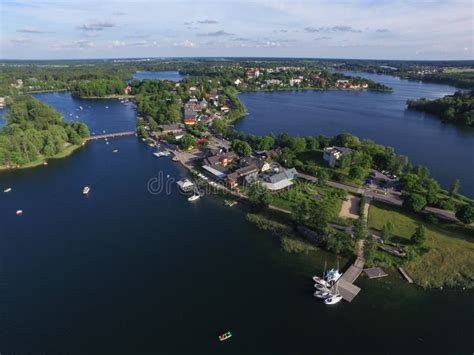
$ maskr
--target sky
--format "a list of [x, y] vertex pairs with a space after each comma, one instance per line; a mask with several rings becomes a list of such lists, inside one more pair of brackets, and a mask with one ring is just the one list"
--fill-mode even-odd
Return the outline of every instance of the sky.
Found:
[[173, 57], [215, 57], [230, 56], [391, 59], [433, 60], [454, 59], [474, 59], [474, 1], [468, 0], [328, 0], [292, 1], [248, 0], [237, 1], [217, 0], [170, 1], [152, 0], [0, 0], [0, 59], [73, 59], [96, 58]]

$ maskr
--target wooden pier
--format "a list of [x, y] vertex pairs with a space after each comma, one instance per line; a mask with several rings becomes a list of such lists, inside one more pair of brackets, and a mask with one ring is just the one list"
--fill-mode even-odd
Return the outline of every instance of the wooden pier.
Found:
[[413, 280], [403, 268], [399, 267], [398, 269], [402, 275], [409, 283], [413, 283], [414, 282]]
[[333, 287], [335, 293], [335, 289], [347, 302], [351, 302], [357, 295], [361, 290], [361, 289], [353, 284], [362, 272], [365, 264], [365, 260], [361, 257], [357, 257], [355, 261], [344, 273], [339, 279]]
[[123, 132], [118, 132], [105, 134], [97, 135], [92, 135], [86, 139], [87, 141], [92, 140], [96, 140], [100, 139], [111, 138], [127, 136], [131, 136], [136, 134], [136, 132], [134, 131], [127, 131]]

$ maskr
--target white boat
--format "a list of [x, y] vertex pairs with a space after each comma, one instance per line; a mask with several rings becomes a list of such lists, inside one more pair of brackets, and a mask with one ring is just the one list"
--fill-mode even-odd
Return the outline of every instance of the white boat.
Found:
[[313, 276], [313, 280], [317, 283], [327, 287], [330, 286], [329, 283], [322, 278], [317, 276]]
[[329, 291], [327, 287], [318, 283], [314, 284], [314, 287], [318, 290], [325, 291]]
[[8, 188], [4, 190], [4, 193], [8, 193], [8, 192], [12, 191], [12, 188]]
[[108, 143], [110, 142], [106, 141], [106, 145], [110, 144]]
[[322, 291], [316, 290], [313, 295], [317, 298], [321, 298], [323, 299], [328, 298], [332, 296], [331, 292], [327, 291]]
[[326, 272], [325, 276], [325, 280], [331, 285], [335, 283], [342, 275], [339, 271], [340, 270], [336, 269], [333, 268]]
[[337, 294], [325, 299], [324, 302], [325, 304], [330, 305], [335, 304], [341, 301], [343, 297], [338, 294]]
[[200, 198], [200, 196], [196, 194], [194, 194], [188, 198], [188, 201], [194, 201]]
[[110, 107], [106, 106], [104, 107], [107, 109]]
[[193, 190], [195, 186], [194, 183], [189, 180], [189, 179], [184, 178], [178, 181], [177, 182], [178, 187], [183, 191], [186, 192]]
[[153, 155], [155, 155], [157, 157], [165, 157], [170, 155], [170, 152], [166, 151], [156, 151], [158, 152], [154, 152]]
[[16, 215], [22, 215], [23, 214], [23, 210], [17, 210], [16, 213]]
[[90, 192], [90, 188], [87, 186], [86, 185], [83, 189], [83, 194], [88, 194]]
[[116, 153], [119, 151], [116, 149], [111, 152]]
[[83, 107], [81, 106], [79, 106], [80, 110], [83, 110]]

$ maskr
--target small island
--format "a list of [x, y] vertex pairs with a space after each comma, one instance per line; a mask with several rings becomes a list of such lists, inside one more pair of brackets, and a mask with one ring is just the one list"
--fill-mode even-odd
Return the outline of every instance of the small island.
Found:
[[7, 125], [0, 130], [0, 170], [30, 167], [40, 165], [48, 158], [57, 158], [66, 156], [82, 145], [84, 141], [89, 135], [89, 129], [84, 123], [76, 122], [65, 122], [61, 114], [46, 104], [30, 96], [26, 95], [10, 98], [9, 106], [10, 110], [6, 115]]
[[408, 109], [426, 112], [439, 117], [443, 122], [474, 127], [474, 96], [473, 91], [469, 92], [463, 92], [459, 91], [452, 95], [448, 95], [436, 100], [428, 100], [424, 98], [417, 100], [408, 100], [407, 105]]

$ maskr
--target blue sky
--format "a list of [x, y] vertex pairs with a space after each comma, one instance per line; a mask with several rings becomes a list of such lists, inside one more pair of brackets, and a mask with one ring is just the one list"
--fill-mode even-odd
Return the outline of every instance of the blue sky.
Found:
[[66, 59], [81, 58], [203, 56], [251, 56], [406, 59], [474, 59], [474, 35], [473, 2], [469, 0], [388, 0], [268, 1], [264, 0], [244, 1], [215, 0], [211, 1], [188, 1], [68, 0], [0, 0], [0, 59]]

